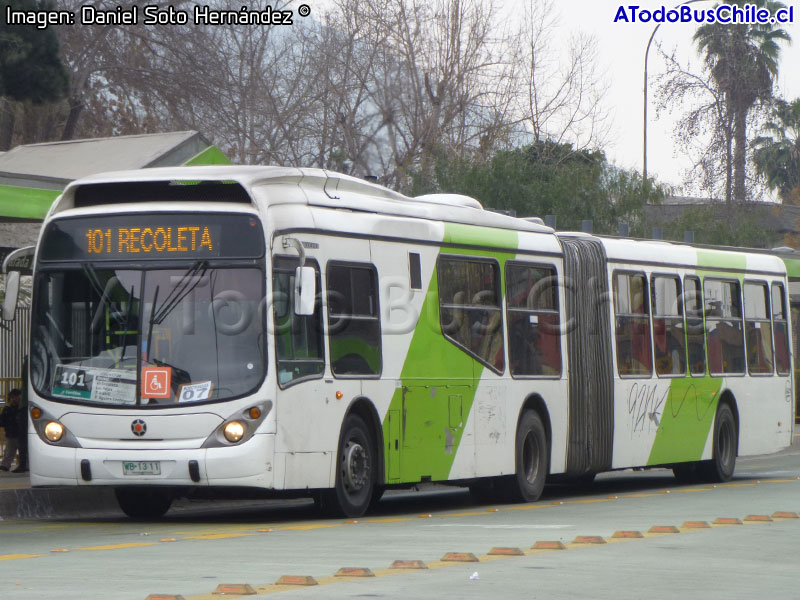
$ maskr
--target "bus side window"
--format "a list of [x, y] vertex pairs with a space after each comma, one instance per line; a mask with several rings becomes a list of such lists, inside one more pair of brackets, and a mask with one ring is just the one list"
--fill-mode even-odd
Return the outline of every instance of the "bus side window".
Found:
[[785, 296], [783, 283], [773, 283], [772, 288], [772, 312], [775, 346], [775, 360], [777, 373], [784, 376], [790, 374], [788, 327]]
[[706, 370], [705, 333], [703, 317], [703, 300], [700, 281], [698, 277], [689, 276], [685, 278], [684, 295], [684, 301], [687, 330], [687, 349], [689, 369], [692, 376], [704, 376]]
[[514, 263], [508, 262], [506, 269], [506, 294], [509, 349], [509, 365], [512, 376], [560, 376], [562, 371], [560, 336], [560, 320], [557, 289], [557, 277], [555, 268], [548, 266]]
[[745, 330], [748, 368], [751, 374], [773, 374], [773, 358], [772, 335], [769, 308], [769, 296], [767, 283], [745, 282], [744, 287]]
[[614, 302], [616, 318], [616, 348], [618, 369], [620, 376], [631, 376], [648, 377], [652, 375], [652, 361], [649, 310], [646, 275], [639, 273], [628, 273], [614, 272]]
[[[297, 315], [293, 307], [295, 270], [297, 263], [297, 258], [276, 258], [273, 270], [273, 295], [272, 299], [278, 381], [282, 387], [297, 380], [322, 376], [324, 369], [324, 349], [322, 337], [321, 308], [320, 296], [316, 300], [314, 314], [306, 316]], [[316, 276], [318, 290], [320, 277], [319, 266], [313, 261], [307, 259], [306, 266], [313, 266]]]
[[443, 256], [438, 260], [437, 269], [441, 330], [445, 337], [466, 352], [500, 374], [505, 366], [499, 266], [496, 261]]
[[708, 337], [708, 354], [709, 370], [712, 375], [721, 375], [731, 373], [743, 374], [745, 370], [745, 360], [740, 290], [740, 285], [738, 281], [723, 280], [704, 278], [704, 304]]
[[335, 376], [375, 376], [380, 374], [382, 369], [380, 314], [378, 304], [378, 285], [376, 269], [371, 264], [329, 263], [327, 271], [328, 317], [328, 329], [332, 371]]
[[652, 304], [653, 310], [653, 338], [655, 357], [656, 371], [659, 376], [670, 375], [683, 375], [686, 370], [685, 336], [682, 309], [680, 279], [675, 276], [654, 276], [651, 281]]

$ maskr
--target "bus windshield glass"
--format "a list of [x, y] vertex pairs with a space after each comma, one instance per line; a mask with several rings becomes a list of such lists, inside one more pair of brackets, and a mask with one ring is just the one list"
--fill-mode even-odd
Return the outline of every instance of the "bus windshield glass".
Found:
[[255, 390], [264, 378], [266, 367], [264, 339], [264, 275], [260, 268], [210, 268], [206, 261], [198, 261], [185, 268], [142, 271], [130, 269], [96, 268], [86, 264], [79, 268], [43, 271], [38, 274], [36, 299], [32, 327], [32, 379], [37, 392], [43, 396], [94, 404], [143, 406], [220, 400], [240, 397]]

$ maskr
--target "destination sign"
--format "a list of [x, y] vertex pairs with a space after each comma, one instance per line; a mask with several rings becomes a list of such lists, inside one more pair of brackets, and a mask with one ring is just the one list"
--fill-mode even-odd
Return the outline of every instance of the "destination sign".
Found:
[[173, 253], [192, 253], [192, 255], [218, 256], [220, 243], [218, 226], [185, 225], [176, 227], [170, 226], [126, 227], [88, 228], [85, 233], [86, 243], [85, 251], [90, 255], [114, 254], [121, 255], [142, 253], [146, 254]]
[[181, 259], [226, 258], [258, 258], [264, 255], [263, 231], [258, 220], [250, 215], [208, 213], [160, 214], [139, 214], [70, 218], [54, 221], [46, 227], [40, 261]]

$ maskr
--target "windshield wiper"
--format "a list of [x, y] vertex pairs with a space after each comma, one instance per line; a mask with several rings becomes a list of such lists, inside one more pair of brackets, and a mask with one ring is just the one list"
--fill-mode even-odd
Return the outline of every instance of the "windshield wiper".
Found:
[[183, 299], [197, 287], [208, 269], [208, 261], [196, 261], [184, 274], [165, 299], [160, 307], [158, 307], [158, 295], [160, 286], [156, 285], [151, 311], [151, 316], [148, 323], [147, 347], [148, 362], [156, 362], [151, 359], [153, 352], [151, 345], [153, 329], [154, 325], [162, 323], [166, 318], [179, 304]]
[[198, 261], [187, 270], [165, 299], [162, 306], [156, 312], [156, 304], [154, 300], [152, 312], [151, 313], [150, 325], [157, 324], [161, 324], [166, 318], [179, 304], [182, 300], [198, 286], [208, 269], [208, 261]]

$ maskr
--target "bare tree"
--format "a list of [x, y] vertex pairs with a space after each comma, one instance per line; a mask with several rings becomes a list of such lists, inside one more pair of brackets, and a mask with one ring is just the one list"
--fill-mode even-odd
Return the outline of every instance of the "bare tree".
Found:
[[[329, 112], [339, 118], [336, 130], [351, 141], [358, 140], [354, 166], [380, 172], [384, 183], [401, 187], [411, 168], [430, 174], [437, 151], [465, 153], [478, 148], [482, 138], [496, 125], [498, 112], [503, 113], [502, 79], [511, 61], [501, 40], [494, 30], [495, 10], [491, 3], [474, 0], [436, 0], [432, 2], [417, 0], [379, 0], [370, 4], [352, 0], [341, 0], [330, 22], [352, 36], [353, 43], [336, 62], [345, 76], [335, 88], [340, 91], [328, 98], [334, 103]], [[341, 85], [345, 80], [352, 85], [344, 95]], [[352, 135], [356, 124], [362, 135]]]
[[552, 0], [529, 0], [525, 6], [518, 36], [520, 62], [522, 66], [518, 73], [520, 91], [517, 109], [526, 130], [530, 131], [535, 142], [571, 143], [576, 151], [596, 149], [604, 142], [609, 130], [608, 115], [601, 104], [609, 86], [598, 64], [597, 44], [594, 37], [579, 33], [562, 42], [565, 46], [562, 53], [558, 53], [558, 14]]

